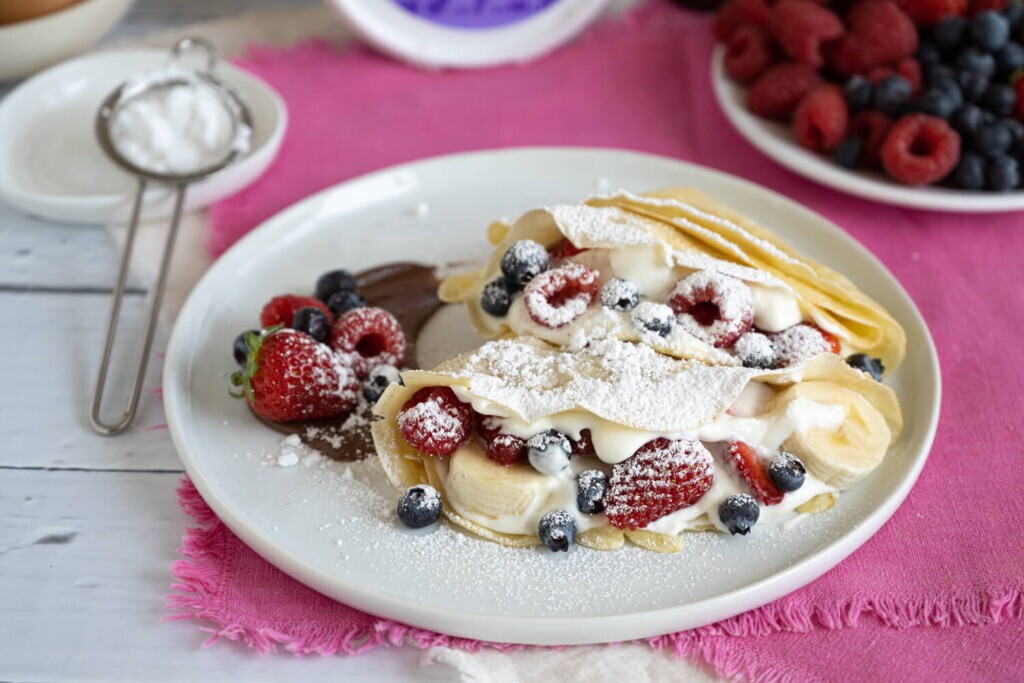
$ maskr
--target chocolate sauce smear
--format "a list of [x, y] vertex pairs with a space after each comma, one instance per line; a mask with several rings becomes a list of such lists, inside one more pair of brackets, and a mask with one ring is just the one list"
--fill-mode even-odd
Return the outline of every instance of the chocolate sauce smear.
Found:
[[[370, 306], [382, 308], [392, 313], [400, 323], [406, 336], [407, 350], [404, 368], [419, 368], [415, 343], [425, 323], [443, 305], [437, 296], [439, 281], [432, 266], [406, 262], [396, 262], [356, 273], [358, 291]], [[364, 406], [364, 410], [348, 415], [322, 420], [299, 421], [284, 423], [273, 422], [261, 419], [266, 425], [283, 434], [297, 434], [304, 443], [334, 460], [349, 461], [361, 459], [374, 453], [370, 426], [373, 419], [371, 406]]]

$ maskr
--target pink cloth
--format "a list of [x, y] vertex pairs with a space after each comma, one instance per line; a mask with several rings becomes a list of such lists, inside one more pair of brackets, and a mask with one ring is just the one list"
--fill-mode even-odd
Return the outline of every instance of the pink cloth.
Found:
[[[802, 180], [759, 154], [732, 131], [714, 103], [708, 80], [708, 58], [712, 48], [708, 19], [657, 3], [625, 18], [609, 20], [572, 45], [531, 65], [461, 73], [418, 71], [357, 48], [341, 54], [316, 41], [288, 50], [255, 48], [241, 64], [278, 88], [289, 105], [292, 123], [278, 160], [256, 185], [215, 207], [210, 247], [217, 254], [262, 220], [309, 193], [364, 172], [411, 159], [467, 149], [546, 144], [624, 147], [692, 160], [746, 177], [793, 197], [834, 220], [869, 247], [893, 271], [915, 299], [932, 328], [944, 368], [943, 412], [935, 447], [914, 491], [889, 523], [849, 559], [816, 582], [768, 606], [709, 627], [653, 639], [651, 644], [708, 662], [721, 674], [772, 680], [929, 679], [1013, 680], [1024, 676], [1024, 548], [1019, 529], [1024, 513], [1024, 464], [1018, 440], [1024, 435], [1024, 362], [1012, 356], [1024, 333], [1024, 297], [1020, 263], [1024, 250], [1024, 214], [961, 216], [910, 211], [865, 202]], [[404, 639], [417, 645], [448, 644], [453, 640], [358, 613], [304, 588], [269, 566], [230, 534], [185, 485], [182, 501], [200, 514], [202, 530], [188, 530], [183, 551], [187, 559], [174, 567], [182, 594], [170, 598], [177, 615], [212, 621], [215, 637], [241, 638], [263, 651], [279, 643], [296, 652], [351, 652]], [[481, 644], [462, 640], [453, 644], [473, 649]]]

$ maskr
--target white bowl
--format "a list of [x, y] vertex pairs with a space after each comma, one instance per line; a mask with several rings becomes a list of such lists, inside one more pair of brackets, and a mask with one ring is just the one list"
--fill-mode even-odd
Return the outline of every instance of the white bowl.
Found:
[[[79, 223], [117, 222], [127, 219], [137, 182], [118, 167], [102, 152], [94, 132], [95, 116], [102, 100], [125, 80], [166, 64], [169, 52], [156, 49], [99, 51], [54, 67], [30, 79], [0, 102], [0, 197], [27, 213], [57, 221]], [[287, 123], [285, 103], [275, 91], [263, 81], [227, 63], [219, 63], [214, 73], [236, 90], [251, 110], [254, 126], [251, 151], [226, 169], [189, 187], [185, 208], [189, 210], [201, 208], [232, 194], [254, 181], [276, 157]], [[171, 213], [173, 189], [155, 186], [146, 193], [145, 218], [165, 217]]]
[[831, 159], [802, 147], [795, 140], [789, 126], [757, 117], [746, 107], [747, 89], [731, 81], [724, 72], [723, 60], [725, 49], [719, 45], [714, 54], [711, 70], [712, 85], [719, 105], [732, 125], [750, 144], [781, 165], [806, 178], [839, 191], [881, 203], [917, 209], [962, 213], [988, 213], [1024, 210], [1024, 190], [1003, 193], [968, 191], [942, 187], [914, 187], [901, 184], [878, 172], [845, 169]]
[[124, 16], [131, 4], [131, 0], [83, 0], [62, 10], [33, 19], [0, 26], [0, 81], [27, 75], [84, 51], [93, 45]]

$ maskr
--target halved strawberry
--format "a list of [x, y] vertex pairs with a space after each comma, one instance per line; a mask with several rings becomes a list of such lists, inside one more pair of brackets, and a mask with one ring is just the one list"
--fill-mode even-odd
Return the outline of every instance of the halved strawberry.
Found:
[[650, 523], [675, 511], [693, 505], [711, 488], [714, 478], [714, 466], [711, 454], [699, 441], [692, 439], [676, 439], [658, 438], [646, 444], [626, 460], [614, 466], [605, 500], [609, 522], [617, 528], [635, 530], [644, 528]]
[[729, 444], [726, 452], [728, 458], [735, 468], [740, 477], [759, 501], [766, 505], [773, 505], [781, 502], [784, 495], [775, 485], [770, 478], [768, 470], [768, 462], [761, 457], [753, 447], [741, 441], [736, 441]]

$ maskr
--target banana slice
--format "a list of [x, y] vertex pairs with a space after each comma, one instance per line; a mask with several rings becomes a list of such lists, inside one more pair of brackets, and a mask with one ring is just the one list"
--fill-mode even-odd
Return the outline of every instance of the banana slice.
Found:
[[579, 534], [576, 539], [576, 543], [581, 546], [597, 550], [615, 550], [621, 548], [624, 544], [625, 538], [622, 531], [610, 525], [606, 525], [585, 531]]
[[643, 548], [657, 552], [666, 553], [676, 553], [682, 550], [684, 546], [684, 540], [679, 536], [673, 536], [645, 530], [637, 530], [635, 531], [625, 530], [624, 533], [627, 538], [635, 544]]
[[493, 518], [521, 515], [545, 500], [549, 494], [549, 478], [537, 472], [526, 463], [504, 468], [487, 458], [483, 449], [472, 439], [451, 455], [446, 485], [447, 497], [457, 510]]
[[881, 463], [892, 440], [892, 434], [882, 414], [863, 397], [849, 388], [827, 381], [807, 381], [790, 386], [776, 398], [778, 405], [786, 405], [800, 398], [826, 404], [836, 404], [845, 408], [845, 419], [835, 427], [798, 429], [783, 443], [783, 449], [796, 455], [814, 475], [825, 483], [841, 490], [849, 489]]

